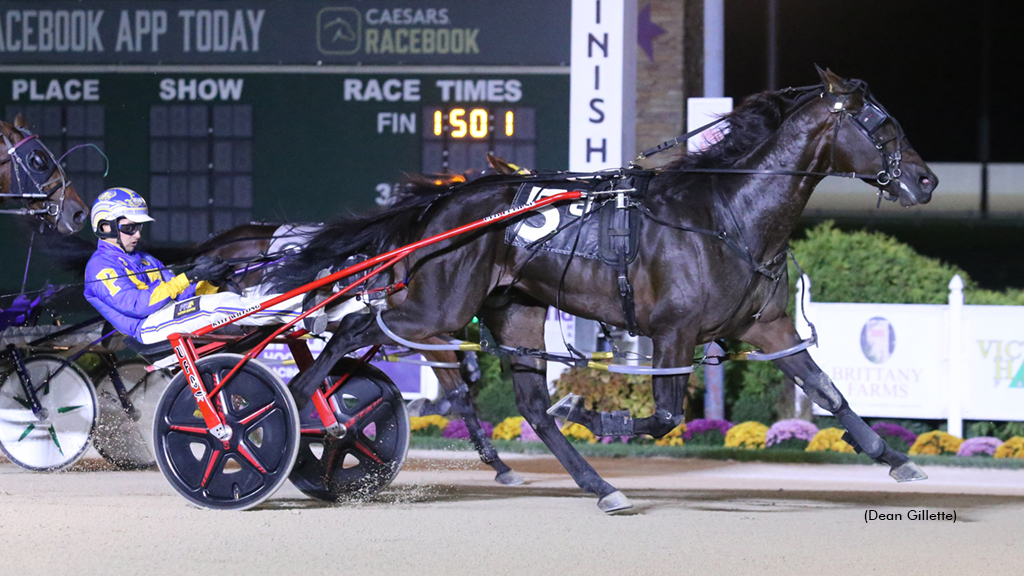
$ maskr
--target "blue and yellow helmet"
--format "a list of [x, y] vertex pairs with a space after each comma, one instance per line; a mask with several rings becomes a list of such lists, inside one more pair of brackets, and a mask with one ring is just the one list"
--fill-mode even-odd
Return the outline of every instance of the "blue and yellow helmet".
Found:
[[[125, 218], [134, 223], [141, 223], [152, 222], [153, 218], [148, 215], [148, 208], [144, 199], [136, 192], [127, 188], [111, 188], [100, 194], [92, 207], [91, 214], [91, 222], [94, 233], [99, 237], [117, 237], [116, 223], [118, 219]], [[105, 222], [109, 223], [111, 231], [107, 233], [101, 232], [101, 225]]]

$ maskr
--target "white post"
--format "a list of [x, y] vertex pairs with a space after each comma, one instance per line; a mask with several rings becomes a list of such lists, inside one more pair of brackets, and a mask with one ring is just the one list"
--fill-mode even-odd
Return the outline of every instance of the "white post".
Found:
[[948, 299], [949, 307], [948, 323], [949, 337], [949, 368], [947, 377], [949, 384], [947, 388], [949, 405], [947, 420], [947, 430], [949, 434], [963, 438], [962, 403], [962, 394], [967, 376], [965, 352], [962, 342], [963, 327], [962, 323], [963, 299], [963, 281], [959, 275], [954, 275], [948, 285], [950, 291]]
[[[809, 324], [804, 320], [805, 312], [805, 304], [811, 303], [811, 282], [808, 275], [802, 274], [800, 281], [796, 282], [795, 319], [795, 325], [798, 335], [803, 339], [811, 337], [811, 332]], [[809, 400], [803, 390], [798, 386], [794, 385], [795, 389], [794, 399], [795, 403], [795, 412], [798, 418], [802, 413], [803, 407]]]

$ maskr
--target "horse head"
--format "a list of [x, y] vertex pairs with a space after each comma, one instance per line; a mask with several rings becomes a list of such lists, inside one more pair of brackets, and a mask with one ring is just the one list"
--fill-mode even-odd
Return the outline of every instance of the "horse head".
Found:
[[6, 198], [18, 198], [26, 200], [26, 208], [18, 213], [38, 216], [62, 234], [72, 234], [81, 230], [88, 218], [89, 210], [70, 183], [55, 156], [38, 138], [27, 129], [25, 119], [19, 113], [13, 125], [0, 121], [0, 134], [4, 143], [0, 151], [0, 202]]
[[834, 142], [831, 161], [833, 171], [873, 175], [860, 178], [905, 207], [929, 202], [939, 180], [910, 144], [898, 121], [872, 96], [865, 82], [854, 79], [844, 79], [830, 71], [817, 68], [824, 86], [821, 96], [829, 103], [830, 113], [837, 117], [834, 127]]

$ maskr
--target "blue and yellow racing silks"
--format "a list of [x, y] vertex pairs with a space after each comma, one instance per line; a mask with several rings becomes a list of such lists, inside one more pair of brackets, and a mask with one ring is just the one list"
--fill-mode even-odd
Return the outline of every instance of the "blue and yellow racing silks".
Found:
[[89, 303], [120, 332], [138, 339], [141, 323], [148, 317], [173, 301], [216, 291], [213, 287], [204, 282], [192, 286], [184, 274], [174, 275], [163, 267], [161, 262], [147, 253], [136, 251], [126, 254], [120, 247], [99, 239], [97, 249], [87, 264], [85, 296]]

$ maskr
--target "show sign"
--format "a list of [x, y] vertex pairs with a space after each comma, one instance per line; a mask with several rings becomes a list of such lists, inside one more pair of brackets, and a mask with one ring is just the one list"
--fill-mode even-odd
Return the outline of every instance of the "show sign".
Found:
[[100, 1], [5, 2], [0, 9], [0, 58], [6, 64], [29, 63], [80, 64], [284, 64], [527, 65], [565, 66], [569, 59], [569, 39], [564, 26], [569, 20], [570, 3], [529, 0], [502, 3], [454, 0], [411, 7], [406, 4], [375, 0], [326, 2], [235, 1], [155, 2]]

